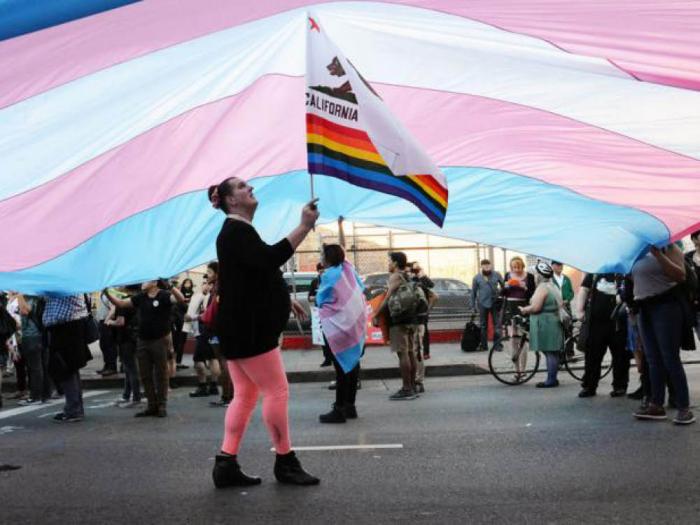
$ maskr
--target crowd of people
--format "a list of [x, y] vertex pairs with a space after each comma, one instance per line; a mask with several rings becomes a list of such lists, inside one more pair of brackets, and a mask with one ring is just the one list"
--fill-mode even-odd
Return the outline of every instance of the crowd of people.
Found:
[[[610, 351], [613, 377], [611, 396], [641, 400], [641, 407], [633, 414], [637, 419], [667, 420], [665, 406], [666, 390], [669, 394], [668, 406], [677, 410], [673, 422], [680, 425], [693, 423], [696, 419], [690, 408], [687, 380], [680, 354], [680, 350], [695, 350], [695, 334], [700, 339], [700, 310], [698, 287], [700, 276], [700, 230], [690, 234], [695, 249], [683, 254], [681, 243], [673, 243], [661, 249], [654, 247], [636, 262], [628, 275], [608, 273], [585, 275], [576, 298], [571, 281], [562, 271], [564, 266], [559, 261], [537, 263], [532, 274], [528, 273], [521, 257], [514, 257], [510, 262], [510, 271], [503, 277], [493, 269], [490, 260], [481, 260], [481, 271], [472, 282], [472, 299], [480, 314], [482, 351], [487, 349], [488, 320], [494, 327], [493, 350], [502, 351], [503, 336], [510, 339], [516, 374], [524, 374], [528, 354], [520, 351], [519, 339], [523, 333], [516, 321], [522, 314], [530, 317], [529, 350], [543, 352], [547, 363], [547, 379], [535, 385], [539, 388], [553, 388], [558, 386], [559, 359], [566, 350], [564, 343], [568, 323], [577, 323], [576, 343], [585, 356], [585, 369], [579, 398], [596, 396], [604, 357]], [[634, 358], [641, 386], [629, 394], [630, 362]], [[503, 334], [502, 324], [507, 326]]]
[[[167, 417], [168, 396], [176, 370], [186, 368], [181, 359], [187, 335], [195, 339], [194, 364], [198, 385], [190, 397], [219, 397], [211, 405], [226, 407], [223, 442], [212, 473], [216, 487], [255, 485], [261, 480], [242, 471], [237, 457], [258, 398], [263, 397], [263, 419], [276, 451], [274, 475], [281, 484], [314, 485], [320, 480], [304, 470], [292, 447], [288, 421], [289, 389], [280, 350], [281, 336], [291, 312], [303, 318], [306, 314], [300, 304], [291, 298], [280, 269], [312, 229], [319, 215], [314, 200], [303, 208], [299, 226], [273, 246], [263, 242], [252, 224], [257, 204], [251, 185], [233, 177], [208, 190], [211, 204], [227, 216], [216, 243], [218, 261], [210, 263], [200, 291], [189, 278], [178, 286], [164, 279], [103, 291], [94, 305], [88, 294], [38, 297], [9, 292], [0, 311], [1, 367], [13, 361], [17, 379], [17, 396], [21, 405], [35, 405], [63, 395], [64, 410], [55, 416], [57, 422], [80, 422], [84, 417], [80, 371], [92, 357], [87, 344], [99, 340], [104, 359], [103, 376], [124, 372], [124, 389], [116, 406], [137, 409], [135, 417]], [[700, 274], [700, 231], [691, 234], [696, 250], [684, 255], [677, 244], [652, 249], [637, 261], [629, 275], [587, 274], [575, 299], [571, 280], [563, 272], [562, 263], [539, 261], [530, 273], [521, 257], [514, 257], [504, 278], [484, 259], [472, 285], [472, 300], [480, 315], [482, 349], [487, 349], [489, 318], [494, 329], [493, 349], [515, 353], [521, 333], [515, 318], [530, 317], [529, 348], [546, 356], [547, 378], [536, 387], [553, 389], [559, 385], [557, 377], [567, 323], [572, 317], [581, 322], [578, 343], [585, 352], [585, 372], [579, 398], [596, 396], [603, 357], [609, 349], [613, 364], [613, 397], [626, 396], [643, 401], [635, 418], [666, 420], [665, 399], [668, 388], [670, 406], [676, 408], [675, 424], [694, 423], [680, 350], [695, 348], [693, 329], [700, 335], [700, 312], [697, 281]], [[356, 402], [366, 322], [362, 284], [340, 245], [324, 245], [318, 280], [313, 284], [309, 299], [322, 313], [325, 340], [324, 357], [336, 370], [335, 399], [330, 412], [319, 416], [321, 423], [343, 423], [358, 417]], [[386, 325], [392, 351], [396, 354], [402, 385], [389, 400], [413, 400], [425, 392], [425, 361], [430, 358], [428, 314], [438, 298], [432, 282], [418, 263], [410, 263], [404, 252], [391, 252], [388, 259], [389, 278], [387, 290], [373, 314], [373, 323]], [[630, 362], [634, 356], [642, 386], [628, 394]], [[527, 353], [517, 356], [519, 374], [526, 367]]]

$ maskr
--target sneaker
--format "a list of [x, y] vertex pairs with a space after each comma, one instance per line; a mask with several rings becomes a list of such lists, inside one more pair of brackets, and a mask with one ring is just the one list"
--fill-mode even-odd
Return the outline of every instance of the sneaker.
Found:
[[129, 403], [129, 399], [126, 399], [122, 397], [121, 397], [116, 400], [115, 400], [114, 404], [116, 407], [120, 407], [124, 405], [125, 404]]
[[613, 389], [610, 393], [610, 397], [616, 398], [617, 397], [624, 397], [626, 394], [626, 389], [618, 388], [617, 389]]
[[415, 389], [416, 393], [423, 393], [425, 392], [425, 388], [423, 384], [424, 383], [417, 382], [415, 386]]
[[123, 408], [128, 409], [137, 407], [141, 405], [143, 401], [139, 400], [129, 401], [128, 400], [118, 405], [119, 408]]
[[402, 388], [388, 398], [391, 400], [413, 400], [417, 398], [417, 395], [411, 390]]
[[645, 408], [641, 408], [634, 413], [634, 417], [641, 420], [663, 420], [667, 419], [665, 408], [650, 404]]
[[336, 390], [337, 386], [337, 385], [336, 381], [331, 381], [329, 384], [328, 389], [331, 390]]
[[673, 420], [673, 423], [679, 425], [686, 425], [694, 423], [696, 419], [693, 413], [688, 409], [680, 409], [677, 413]]
[[44, 403], [44, 401], [37, 399], [27, 398], [29, 399], [21, 400], [18, 403], [19, 406], [30, 406], [39, 405]]

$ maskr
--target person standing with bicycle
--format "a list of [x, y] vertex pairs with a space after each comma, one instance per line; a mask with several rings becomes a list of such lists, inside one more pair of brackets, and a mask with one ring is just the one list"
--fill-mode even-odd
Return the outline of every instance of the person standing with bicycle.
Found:
[[547, 381], [537, 383], [536, 388], [551, 388], [559, 386], [559, 382], [557, 378], [560, 354], [563, 348], [564, 341], [563, 330], [560, 318], [559, 311], [563, 303], [560, 291], [552, 282], [553, 270], [548, 263], [540, 261], [535, 267], [537, 287], [530, 301], [530, 305], [520, 308], [520, 313], [530, 316], [530, 351], [541, 352], [545, 355], [547, 363]]
[[514, 317], [519, 314], [519, 308], [526, 307], [536, 288], [534, 275], [526, 271], [524, 259], [516, 255], [510, 261], [510, 271], [506, 273], [503, 289], [503, 296], [505, 300], [504, 319], [503, 323], [506, 327], [510, 339], [511, 355], [515, 358], [515, 371], [516, 375], [522, 374], [527, 364], [527, 352], [520, 351], [522, 332], [515, 321]]
[[602, 360], [608, 348], [612, 356], [613, 378], [613, 389], [610, 393], [611, 397], [624, 397], [628, 386], [630, 353], [626, 350], [627, 330], [626, 323], [619, 322], [615, 313], [619, 310], [616, 306], [622, 302], [617, 293], [623, 281], [614, 274], [587, 274], [583, 280], [579, 294], [578, 312], [577, 317], [583, 321], [584, 327], [581, 331], [580, 342], [585, 348], [585, 371], [582, 383], [582, 388], [577, 397], [584, 398], [595, 396], [601, 374]]

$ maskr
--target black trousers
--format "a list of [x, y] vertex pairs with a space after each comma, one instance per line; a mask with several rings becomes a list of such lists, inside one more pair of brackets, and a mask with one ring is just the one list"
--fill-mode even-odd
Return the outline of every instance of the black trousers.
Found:
[[427, 320], [423, 323], [425, 328], [424, 332], [423, 343], [423, 351], [424, 355], [429, 355], [430, 353], [430, 342], [428, 326], [428, 322]]
[[181, 364], [183, 358], [184, 348], [187, 338], [187, 333], [182, 331], [184, 324], [184, 319], [177, 318], [172, 324], [172, 330], [173, 348], [175, 355], [176, 360], [176, 364]]
[[626, 334], [624, 330], [616, 330], [616, 323], [612, 321], [592, 321], [587, 351], [585, 355], [585, 371], [582, 383], [583, 388], [596, 391], [600, 378], [602, 361], [607, 349], [611, 351], [613, 372], [613, 389], [627, 389], [629, 380], [629, 369], [631, 354], [626, 348]]
[[336, 373], [336, 406], [339, 408], [355, 405], [357, 391], [357, 387], [360, 371], [360, 364], [358, 363], [354, 369], [346, 374], [333, 354], [329, 351]]

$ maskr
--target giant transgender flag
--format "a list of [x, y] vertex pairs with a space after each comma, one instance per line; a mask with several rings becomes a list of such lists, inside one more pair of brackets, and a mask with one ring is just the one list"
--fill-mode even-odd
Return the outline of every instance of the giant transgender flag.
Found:
[[413, 203], [439, 227], [443, 225], [447, 209], [448, 193], [445, 177], [427, 156], [410, 134], [391, 114], [378, 96], [321, 28], [314, 16], [310, 16], [307, 39], [306, 78], [306, 115], [308, 166], [308, 173], [332, 176], [360, 186], [402, 197]]
[[[491, 244], [559, 260], [591, 272], [626, 272], [650, 244], [662, 245], [700, 227], [700, 3], [653, 0], [577, 2], [558, 0], [390, 0], [371, 2], [322, 2], [311, 0], [150, 0], [119, 6], [122, 2], [99, 2], [107, 11], [95, 14], [88, 0], [4, 2], [0, 27], [0, 145], [0, 290], [83, 292], [175, 273], [215, 257], [214, 240], [224, 217], [207, 204], [206, 187], [234, 174], [251, 182], [261, 203], [254, 224], [266, 241], [276, 241], [298, 223], [299, 208], [309, 198], [305, 89], [308, 12], [375, 90], [387, 108], [441, 170], [450, 186], [449, 210], [441, 230], [406, 199], [353, 184], [332, 176], [313, 176], [322, 221], [345, 219]], [[31, 6], [69, 6], [71, 12], [50, 17]], [[19, 36], [7, 24], [22, 18], [26, 34]]]

